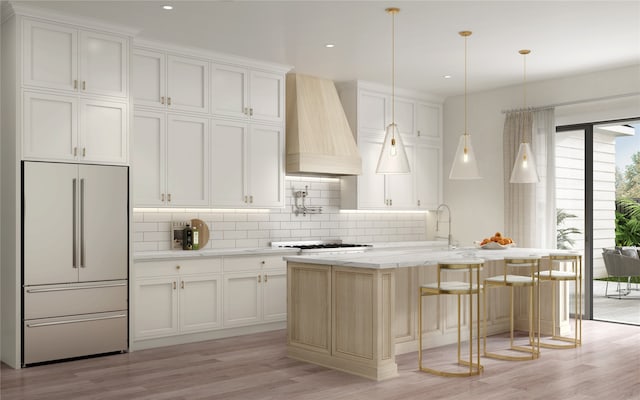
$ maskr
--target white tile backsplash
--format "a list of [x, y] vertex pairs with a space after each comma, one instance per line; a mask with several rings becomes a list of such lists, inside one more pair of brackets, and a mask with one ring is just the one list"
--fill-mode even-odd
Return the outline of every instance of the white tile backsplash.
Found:
[[[133, 210], [134, 251], [156, 251], [169, 250], [171, 246], [170, 233], [170, 224], [172, 220], [187, 220], [198, 218], [206, 222], [210, 230], [209, 243], [203, 248], [248, 248], [269, 246], [271, 241], [342, 239], [344, 242], [365, 243], [426, 240], [426, 215], [422, 213], [339, 212], [340, 184], [338, 179], [324, 178], [287, 177], [285, 184], [286, 205], [283, 209], [269, 210], [202, 210], [163, 209]], [[304, 204], [308, 206], [323, 206], [322, 214], [295, 215], [293, 191], [306, 189], [308, 194]]]

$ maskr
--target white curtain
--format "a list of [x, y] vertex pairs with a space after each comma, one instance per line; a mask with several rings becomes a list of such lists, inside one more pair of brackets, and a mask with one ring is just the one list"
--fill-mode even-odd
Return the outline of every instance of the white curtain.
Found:
[[[511, 237], [519, 247], [527, 247], [556, 249], [555, 168], [555, 126], [554, 109], [550, 108], [537, 111], [521, 110], [507, 113], [504, 126], [503, 137], [503, 156], [505, 191], [505, 234]], [[535, 184], [514, 184], [509, 182], [511, 173], [520, 144], [523, 140], [531, 143], [540, 182]]]

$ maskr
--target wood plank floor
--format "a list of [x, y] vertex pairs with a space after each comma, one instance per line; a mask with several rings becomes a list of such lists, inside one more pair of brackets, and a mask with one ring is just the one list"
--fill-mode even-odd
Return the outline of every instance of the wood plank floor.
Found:
[[[400, 377], [382, 382], [376, 382], [290, 359], [285, 356], [286, 331], [280, 331], [162, 348], [15, 370], [2, 365], [0, 399], [5, 400], [138, 399], [209, 399], [248, 400], [259, 399], [348, 400], [477, 399], [640, 399], [640, 327], [592, 321], [584, 321], [583, 347], [577, 349], [559, 350], [544, 349], [540, 360], [513, 362], [484, 359], [485, 371], [481, 376], [468, 378], [445, 378], [417, 372], [417, 353], [397, 356]], [[429, 357], [436, 357], [455, 350], [449, 346], [429, 351]]]

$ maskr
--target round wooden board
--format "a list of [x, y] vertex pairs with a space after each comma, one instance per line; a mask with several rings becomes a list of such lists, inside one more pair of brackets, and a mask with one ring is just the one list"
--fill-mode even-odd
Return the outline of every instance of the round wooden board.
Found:
[[191, 221], [192, 227], [198, 228], [199, 234], [199, 249], [203, 249], [207, 245], [209, 238], [209, 229], [206, 223], [199, 219], [192, 219]]

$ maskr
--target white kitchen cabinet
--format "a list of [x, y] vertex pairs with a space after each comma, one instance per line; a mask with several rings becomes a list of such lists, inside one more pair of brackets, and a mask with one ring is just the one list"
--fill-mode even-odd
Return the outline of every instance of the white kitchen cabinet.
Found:
[[84, 94], [121, 97], [128, 97], [128, 41], [127, 37], [82, 30], [66, 25], [31, 20], [25, 19], [23, 27], [24, 42], [23, 85]]
[[43, 159], [48, 160], [111, 163], [126, 163], [127, 159], [128, 118], [127, 113], [127, 104], [123, 102], [96, 100], [92, 99], [25, 91], [23, 95], [23, 158], [28, 159]]
[[411, 170], [410, 174], [376, 174], [375, 171], [382, 146], [386, 125], [392, 122], [391, 90], [385, 86], [363, 82], [355, 82], [338, 85], [339, 93], [346, 113], [351, 125], [357, 127], [357, 141], [362, 160], [362, 174], [356, 177], [341, 177], [341, 207], [347, 209], [404, 210], [431, 209], [436, 207], [441, 196], [442, 162], [441, 105], [424, 99], [420, 93], [400, 89], [396, 89], [395, 105], [395, 120], [404, 144]]
[[286, 320], [287, 311], [286, 304], [286, 263], [281, 256], [239, 256], [223, 258], [224, 280], [224, 319], [223, 326], [231, 327]]
[[209, 202], [209, 123], [208, 119], [149, 111], [137, 111], [134, 115], [132, 166], [134, 206], [163, 206], [190, 207], [207, 206]]
[[251, 124], [239, 122], [220, 120], [214, 120], [212, 130], [211, 163], [211, 202], [213, 206], [260, 207], [280, 207], [284, 205], [284, 169], [283, 160], [284, 143], [283, 130], [278, 126]]
[[134, 337], [136, 338], [155, 337], [173, 335], [178, 334], [178, 309], [177, 276], [170, 276], [166, 277], [136, 279], [134, 287], [134, 303], [135, 326]]
[[197, 260], [155, 261], [139, 262], [135, 263], [134, 296], [134, 339], [143, 339], [214, 330], [222, 327], [222, 297], [221, 258], [209, 258]]
[[132, 83], [133, 100], [136, 105], [191, 112], [204, 113], [209, 113], [209, 64], [206, 60], [169, 54], [165, 52], [139, 48], [135, 48], [133, 52]]
[[212, 113], [218, 116], [223, 116], [267, 122], [283, 122], [284, 102], [284, 81], [283, 74], [252, 70], [248, 68], [218, 64], [212, 64]]
[[442, 148], [433, 145], [420, 143], [415, 146], [415, 155], [414, 170], [417, 206], [418, 208], [428, 210], [436, 209], [441, 202], [442, 184]]

